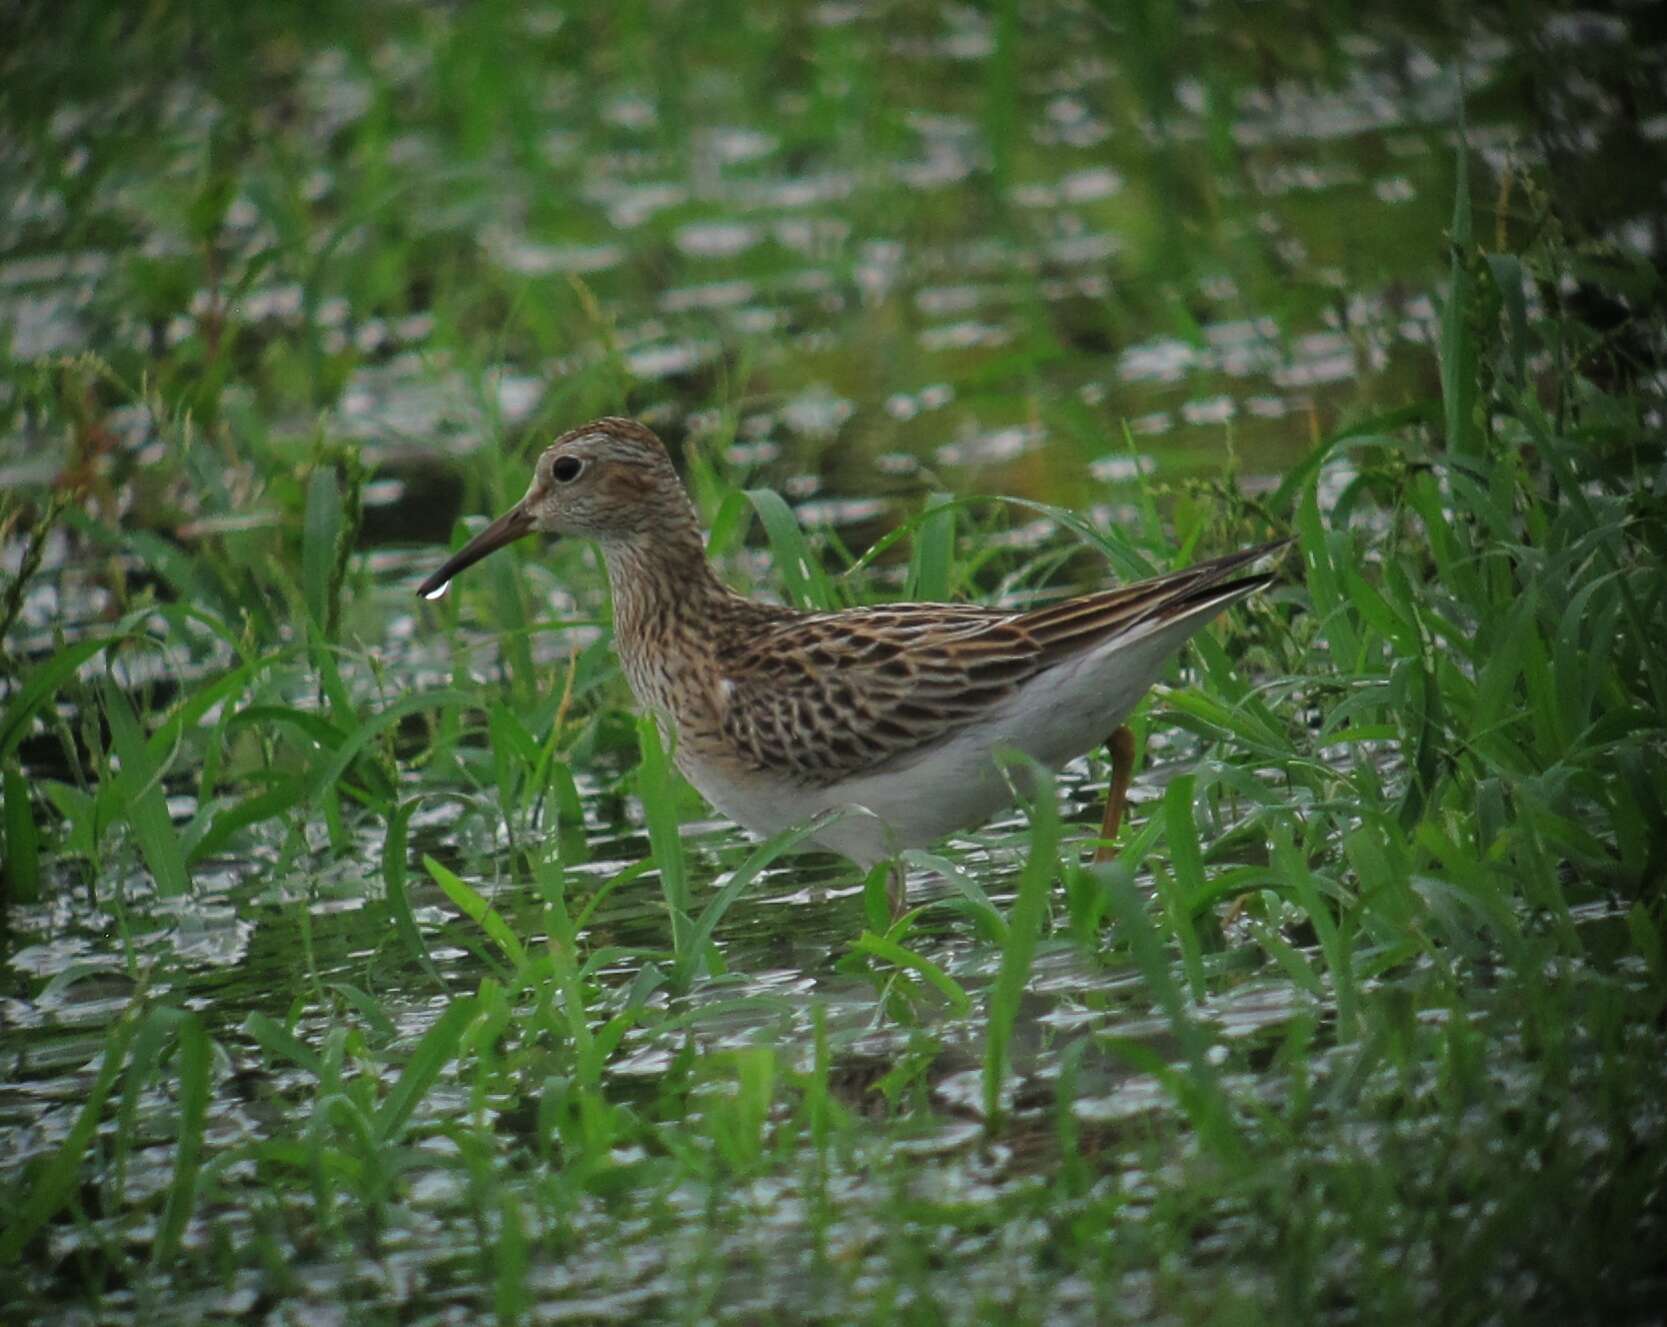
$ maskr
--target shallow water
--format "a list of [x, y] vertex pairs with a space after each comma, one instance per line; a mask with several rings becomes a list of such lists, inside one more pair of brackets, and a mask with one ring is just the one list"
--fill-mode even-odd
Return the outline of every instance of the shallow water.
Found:
[[[6, 648], [24, 661], [105, 630], [143, 588], [213, 616], [251, 581], [183, 585], [159, 546], [269, 558], [298, 504], [247, 456], [291, 456], [291, 489], [317, 433], [372, 468], [340, 671], [355, 704], [466, 683], [482, 702], [580, 677], [573, 771], [584, 823], [560, 826], [567, 908], [650, 855], [631, 734], [615, 716], [597, 568], [579, 549], [520, 565], [537, 631], [508, 639], [410, 599], [457, 520], [503, 502], [538, 442], [594, 412], [627, 409], [715, 460], [730, 482], [778, 487], [824, 551], [864, 549], [935, 489], [1059, 502], [1102, 526], [1131, 519], [1142, 475], [1170, 484], [1177, 521], [1207, 533], [1212, 479], [1230, 468], [1263, 493], [1324, 434], [1430, 396], [1461, 71], [1482, 193], [1545, 166], [1548, 125], [1515, 91], [1526, 67], [1603, 67], [1648, 15], [1544, 14], [1527, 28], [1483, 17], [1456, 34], [1429, 20], [1189, 11], [1156, 30], [1120, 29], [1086, 6], [1001, 22], [967, 6], [891, 13], [831, 2], [721, 21], [640, 14], [611, 30], [558, 8], [384, 6], [250, 39], [251, 96], [190, 63], [166, 77], [140, 60], [179, 34], [128, 34], [138, 66], [35, 117], [8, 152], [20, 179], [0, 233], [0, 323], [9, 338], [0, 485], [35, 490], [69, 467], [95, 474], [87, 521], [51, 537]], [[384, 1179], [352, 1148], [303, 1164], [283, 1149], [336, 1128], [325, 1097], [369, 1111], [456, 999], [512, 981], [503, 955], [420, 866], [426, 852], [468, 879], [531, 951], [550, 943], [550, 894], [535, 883], [526, 847], [553, 840], [552, 809], [503, 817], [486, 735], [475, 733], [449, 781], [393, 767], [414, 795], [406, 894], [432, 969], [403, 942], [384, 876], [385, 825], [353, 804], [257, 822], [193, 864], [190, 894], [164, 899], [120, 830], [45, 862], [44, 903], [10, 903], [1, 944], [0, 1176], [18, 1200], [74, 1127], [113, 1027], [138, 1007], [189, 1010], [212, 1040], [198, 1197], [175, 1272], [151, 1270], [182, 1106], [161, 1074], [98, 1128], [82, 1192], [21, 1263], [12, 1310], [35, 1321], [348, 1321], [475, 1322], [493, 1301], [496, 1252], [528, 1240], [519, 1313], [540, 1321], [860, 1319], [933, 1308], [943, 1321], [1191, 1321], [1224, 1282], [1244, 1304], [1278, 1298], [1252, 1258], [1259, 1216], [1224, 1197], [1158, 1273], [1142, 1255], [1177, 1168], [1211, 1155], [1210, 1128], [1172, 1135], [1188, 1068], [1240, 1104], [1239, 1130], [1278, 1129], [1292, 1090], [1282, 1048], [1303, 1047], [1333, 1123], [1361, 1102], [1423, 1102], [1396, 1115], [1360, 1109], [1359, 1153], [1414, 1147], [1437, 1108], [1395, 1063], [1336, 1058], [1337, 992], [1286, 981], [1253, 926], [1280, 930], [1296, 963], [1319, 956], [1314, 935], [1276, 915], [1221, 923], [1181, 1035], [1145, 969], [1072, 940], [1057, 896], [1016, 1020], [1003, 1135], [986, 1135], [981, 1063], [1002, 950], [979, 933], [943, 879], [917, 871], [912, 896], [931, 905], [908, 943], [971, 996], [968, 1009], [853, 952], [866, 917], [853, 870], [819, 854], [777, 860], [728, 911], [714, 939], [722, 970], [674, 989], [659, 877], [652, 868], [610, 893], [582, 930], [588, 1036], [625, 1017], [597, 1077], [613, 1123], [596, 1123], [544, 991], [516, 989], [473, 1074], [448, 1069], [423, 1093]], [[235, 614], [227, 630], [160, 613], [111, 671], [145, 715], [210, 683], [240, 659]], [[966, 536], [963, 556], [1001, 549], [970, 588], [1022, 597], [1040, 568], [1104, 576], [1054, 524], [1019, 510]], [[86, 372], [84, 417], [65, 448], [31, 374], [89, 349], [132, 387], [150, 372], [202, 428], [192, 444]], [[1583, 166], [1599, 179], [1634, 175], [1638, 143], [1660, 156], [1666, 120], [1597, 94], [1558, 102], [1549, 133], [1586, 129]], [[1016, 895], [1030, 828], [1015, 812], [945, 850], [1005, 913]], [[682, 831], [698, 910], [756, 844], [688, 798]], [[87, 691], [19, 747], [29, 777], [77, 786], [86, 752]], [[1174, 779], [1209, 768], [1201, 740], [1158, 723], [1133, 799], [1138, 828]], [[254, 145], [206, 242], [185, 197], [231, 141]], [[316, 673], [299, 653], [273, 663], [259, 701], [328, 714]], [[1631, 253], [1655, 253], [1661, 223], [1620, 184], [1603, 232]], [[1059, 782], [1068, 836], [1093, 833], [1104, 771], [1081, 760]], [[1052, 1270], [1071, 1218], [1115, 1206], [1118, 1246]], [[792, 1095], [815, 1076], [821, 1037], [835, 1144], [803, 1145]], [[1502, 1098], [1532, 1055], [1498, 1011], [1478, 1031]], [[1065, 1202], [1041, 1198], [1065, 1135], [1108, 1163]], [[195, 738], [163, 788], [176, 824], [192, 819], [204, 754]], [[1597, 1108], [1577, 1122], [1595, 1166], [1625, 1154]], [[725, 561], [737, 582], [780, 592], [758, 543]], [[1595, 905], [1572, 920], [1597, 955], [1625, 910]], [[1418, 1020], [1425, 972], [1397, 960], [1367, 981], [1402, 986]], [[296, 603], [265, 602], [270, 643], [299, 640]], [[1561, 977], [1599, 989], [1649, 978], [1596, 965]], [[288, 1032], [317, 1064], [275, 1052], [254, 1015]], [[1434, 1284], [1424, 1243], [1407, 1254], [1410, 1283]], [[1460, 1123], [1460, 1146], [1502, 1145]]]

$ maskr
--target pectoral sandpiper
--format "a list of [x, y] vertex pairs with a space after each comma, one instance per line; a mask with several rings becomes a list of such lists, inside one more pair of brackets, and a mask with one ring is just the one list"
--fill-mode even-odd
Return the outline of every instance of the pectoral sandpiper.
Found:
[[722, 585], [708, 561], [696, 514], [658, 437], [635, 421], [607, 417], [568, 432], [541, 454], [525, 497], [461, 548], [418, 588], [433, 598], [465, 567], [530, 532], [586, 537], [599, 543], [612, 587], [616, 649], [637, 702], [660, 715], [680, 770], [712, 805], [753, 832], [768, 835], [834, 808], [860, 808], [819, 828], [812, 840], [867, 867], [981, 821], [1013, 799], [998, 753], [1012, 747], [1052, 769], [1104, 742], [1114, 761], [1100, 853], [1117, 832], [1130, 772], [1133, 744], [1123, 722], [1178, 646], [1226, 607], [1272, 582], [1270, 573], [1237, 574], [1283, 545], [1264, 544], [1141, 582], [1024, 611], [942, 603], [902, 603], [832, 612], [806, 612], [745, 598]]

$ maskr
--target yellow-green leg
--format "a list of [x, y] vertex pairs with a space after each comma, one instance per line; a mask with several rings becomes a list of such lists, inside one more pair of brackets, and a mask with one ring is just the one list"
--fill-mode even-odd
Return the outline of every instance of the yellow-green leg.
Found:
[[1112, 775], [1100, 835], [1101, 842], [1094, 854], [1094, 863], [1101, 863], [1113, 859], [1117, 852], [1114, 841], [1123, 817], [1128, 789], [1132, 776], [1135, 751], [1134, 737], [1129, 727], [1121, 726], [1107, 739], [1106, 747], [1112, 763]]

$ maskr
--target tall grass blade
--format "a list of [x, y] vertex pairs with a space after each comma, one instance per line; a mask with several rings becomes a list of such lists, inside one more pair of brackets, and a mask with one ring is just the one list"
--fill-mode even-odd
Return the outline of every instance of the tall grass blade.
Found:
[[382, 855], [382, 871], [387, 903], [397, 934], [410, 954], [441, 990], [446, 985], [427, 948], [413, 913], [406, 888], [408, 872], [407, 853], [409, 821], [418, 804], [418, 799], [412, 798], [399, 803], [389, 814]]
[[424, 855], [424, 867], [455, 906], [484, 930], [517, 969], [525, 963], [527, 956], [525, 948], [503, 917], [478, 891], [432, 857]]
[[924, 511], [914, 537], [906, 589], [906, 599], [928, 603], [950, 599], [950, 570], [953, 557], [955, 528], [953, 499], [947, 493], [935, 492], [928, 495]]
[[985, 140], [990, 146], [993, 168], [993, 183], [997, 197], [1004, 197], [1013, 181], [1016, 143], [1019, 137], [1018, 117], [1019, 97], [1018, 85], [1020, 21], [1018, 0], [997, 0], [995, 7], [995, 47], [987, 62], [984, 105]]
[[1475, 334], [1471, 324], [1476, 303], [1475, 278], [1471, 269], [1474, 247], [1466, 138], [1462, 118], [1455, 152], [1456, 172], [1449, 287], [1442, 311], [1439, 359], [1447, 446], [1458, 455], [1470, 456], [1478, 453], [1480, 442], [1475, 416], [1479, 396], [1478, 357]]
[[112, 636], [84, 640], [66, 646], [29, 674], [22, 686], [12, 695], [0, 720], [0, 762], [10, 757], [27, 734], [30, 721], [38, 710], [58, 693], [64, 683], [84, 663], [98, 653], [119, 642], [123, 637]]
[[1521, 260], [1513, 254], [1490, 254], [1486, 258], [1506, 315], [1507, 341], [1512, 385], [1520, 390], [1527, 385], [1527, 366], [1529, 338], [1525, 285], [1526, 275]]
[[777, 857], [793, 850], [827, 823], [826, 818], [820, 818], [808, 824], [781, 831], [758, 846], [717, 892], [690, 928], [682, 951], [678, 952], [677, 982], [685, 985], [722, 918], [733, 903]]
[[333, 465], [319, 464], [314, 466], [308, 482], [303, 518], [302, 547], [302, 578], [303, 598], [310, 618], [327, 640], [334, 639], [335, 614], [331, 596], [331, 586], [336, 556], [337, 540], [343, 525], [343, 511], [338, 477]]
[[67, 1136], [28, 1186], [16, 1215], [0, 1231], [0, 1266], [15, 1262], [36, 1233], [67, 1203], [80, 1182], [82, 1159], [97, 1132], [107, 1099], [123, 1063], [139, 1021], [130, 1016], [121, 1019], [107, 1037], [102, 1060]]
[[182, 1236], [194, 1209], [211, 1088], [212, 1044], [197, 1014], [184, 1011], [177, 1022], [175, 1034], [175, 1064], [179, 1109], [179, 1122], [173, 1175], [153, 1254], [154, 1263], [165, 1266], [178, 1254]]
[[128, 696], [113, 682], [106, 682], [104, 689], [105, 707], [110, 724], [113, 745], [122, 765], [120, 777], [121, 796], [131, 828], [158, 890], [163, 897], [175, 897], [190, 890], [190, 877], [182, 843], [169, 815], [161, 782], [162, 771], [155, 765]]
[[494, 1311], [499, 1327], [511, 1327], [524, 1321], [531, 1302], [527, 1284], [528, 1261], [528, 1242], [521, 1202], [507, 1189], [500, 1194], [498, 1234], [492, 1245], [492, 1255], [495, 1266], [494, 1287]]
[[21, 771], [14, 762], [7, 761], [0, 777], [0, 794], [3, 798], [3, 840], [4, 856], [0, 871], [4, 884], [3, 900], [14, 903], [33, 903], [40, 897], [40, 862], [38, 837], [28, 785]]
[[1333, 544], [1331, 533], [1324, 527], [1318, 507], [1317, 485], [1310, 485], [1299, 500], [1296, 524], [1299, 546], [1307, 572], [1306, 580], [1313, 604], [1339, 670], [1352, 671], [1360, 665], [1360, 646], [1344, 596], [1338, 564], [1347, 559], [1336, 555], [1343, 551]]
[[190, 845], [187, 857], [188, 862], [197, 862], [217, 855], [244, 828], [276, 818], [305, 803], [307, 799], [307, 784], [301, 775], [280, 777], [263, 791], [252, 794], [232, 806], [218, 811]]
[[1059, 811], [1051, 777], [1039, 765], [1020, 756], [1009, 760], [1007, 768], [1030, 785], [1027, 809], [1031, 820], [1028, 850], [1017, 893], [1007, 919], [1008, 932], [995, 985], [990, 993], [983, 1075], [983, 1103], [986, 1126], [993, 1128], [1001, 1117], [1001, 1095], [1009, 1063], [1009, 1050], [1020, 1004], [1028, 981], [1047, 904], [1047, 897], [1058, 863]]
[[971, 1000], [964, 988], [936, 963], [915, 951], [907, 948], [888, 937], [865, 931], [855, 942], [854, 950], [882, 959], [898, 968], [916, 973], [945, 997], [956, 1015], [965, 1015], [971, 1010]]
[[476, 998], [469, 997], [452, 1001], [432, 1027], [424, 1034], [388, 1096], [377, 1111], [373, 1120], [375, 1141], [381, 1146], [391, 1142], [405, 1125], [445, 1066], [453, 1059], [464, 1031], [479, 1010]]
[[673, 950], [680, 965], [690, 962], [693, 928], [689, 915], [692, 908], [676, 801], [677, 786], [669, 756], [662, 743], [659, 724], [653, 715], [642, 715], [637, 722], [640, 759], [636, 780], [672, 930]]
[[531, 647], [530, 625], [527, 612], [528, 587], [515, 557], [499, 557], [490, 560], [489, 572], [500, 647], [513, 692], [520, 704], [527, 705], [537, 693], [537, 677]]
[[[1187, 1064], [1184, 1092], [1178, 1092], [1180, 1103], [1189, 1114], [1202, 1142], [1219, 1156], [1233, 1159], [1243, 1154], [1243, 1141], [1232, 1118], [1231, 1108], [1215, 1070], [1206, 1057], [1207, 1041], [1197, 1025], [1188, 1015], [1183, 994], [1175, 979], [1160, 935], [1152, 923], [1125, 866], [1115, 862], [1103, 870], [1109, 904], [1119, 924], [1119, 937], [1126, 942], [1149, 988], [1167, 1018]], [[1144, 1047], [1118, 1047], [1127, 1055]], [[1141, 1067], [1156, 1072], [1156, 1067], [1141, 1059]], [[1180, 1079], [1164, 1078], [1173, 1089]]]
[[263, 1011], [254, 1011], [243, 1023], [240, 1030], [250, 1037], [270, 1055], [276, 1058], [286, 1059], [299, 1066], [321, 1081], [326, 1077], [326, 1065], [317, 1052]]
[[449, 689], [438, 689], [405, 696], [356, 724], [332, 751], [316, 765], [309, 775], [309, 796], [314, 799], [321, 797], [340, 781], [359, 755], [372, 740], [407, 716], [428, 708], [467, 704], [472, 698], [467, 693]]
[[245, 692], [260, 674], [297, 655], [295, 647], [284, 647], [252, 659], [204, 686], [189, 688], [162, 722], [151, 731], [148, 742], [154, 760], [160, 761], [170, 752], [183, 736], [210, 712], [232, 698]]
[[767, 489], [748, 489], [745, 493], [763, 524], [774, 558], [774, 564], [782, 577], [789, 601], [793, 606], [810, 611], [827, 611], [840, 606], [831, 582], [788, 504], [777, 492]]
[[1195, 776], [1185, 775], [1174, 780], [1163, 796], [1163, 811], [1166, 836], [1170, 849], [1173, 879], [1161, 872], [1158, 881], [1167, 916], [1182, 950], [1184, 968], [1195, 1001], [1202, 1001], [1207, 993], [1201, 943], [1193, 919], [1193, 902], [1205, 898], [1207, 891], [1203, 853], [1194, 813]]
[[966, 908], [977, 924], [984, 938], [1000, 946], [1005, 946], [1008, 929], [1006, 922], [972, 874], [947, 857], [916, 849], [908, 849], [900, 855], [901, 862], [919, 869], [936, 873], [953, 886], [962, 897]]
[[1321, 894], [1309, 866], [1282, 825], [1274, 831], [1273, 856], [1282, 880], [1286, 882], [1309, 917], [1330, 971], [1336, 1000], [1339, 1037], [1351, 1041], [1357, 1034], [1357, 1001], [1352, 958], [1346, 936], [1326, 900]]

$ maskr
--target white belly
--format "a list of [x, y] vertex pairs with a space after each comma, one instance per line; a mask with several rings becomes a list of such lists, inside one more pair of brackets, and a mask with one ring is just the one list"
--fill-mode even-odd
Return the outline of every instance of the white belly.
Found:
[[948, 833], [977, 825], [1014, 800], [1013, 788], [997, 757], [1002, 750], [1019, 750], [1050, 770], [1102, 744], [1137, 704], [1178, 642], [1194, 628], [1190, 622], [1183, 631], [1164, 630], [1065, 662], [1032, 680], [985, 716], [910, 762], [820, 788], [807, 788], [749, 771], [722, 770], [693, 761], [679, 762], [690, 781], [714, 807], [756, 833], [770, 835], [839, 807], [848, 812], [811, 837], [818, 845], [851, 858], [865, 868], [904, 849], [924, 846]]

